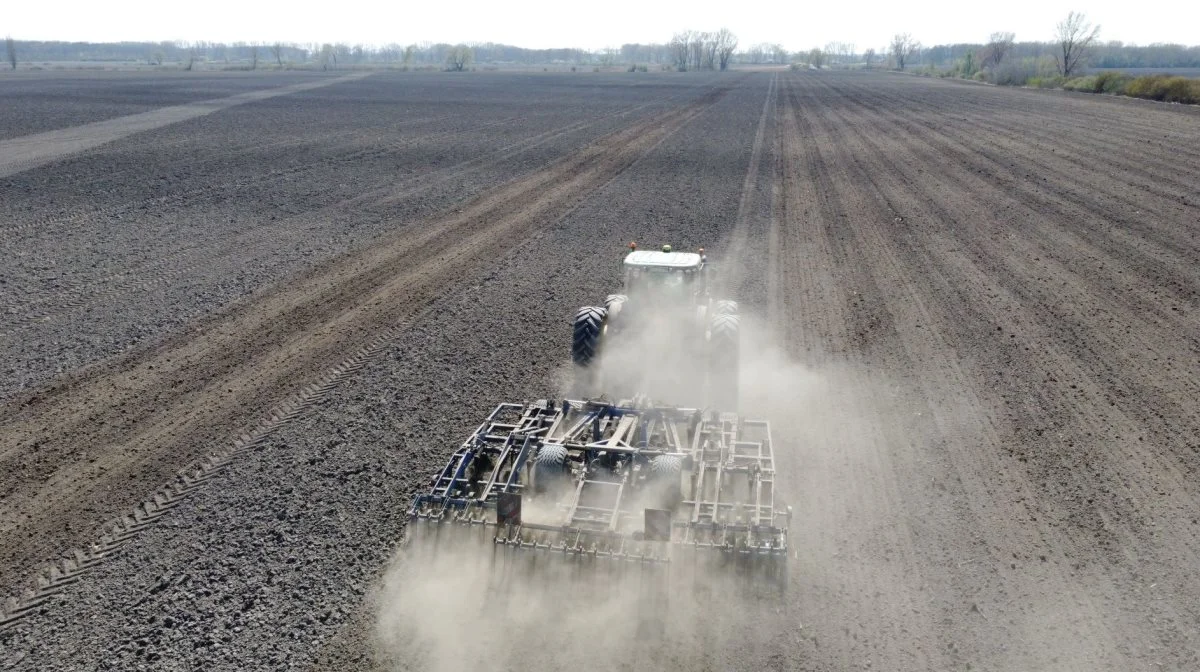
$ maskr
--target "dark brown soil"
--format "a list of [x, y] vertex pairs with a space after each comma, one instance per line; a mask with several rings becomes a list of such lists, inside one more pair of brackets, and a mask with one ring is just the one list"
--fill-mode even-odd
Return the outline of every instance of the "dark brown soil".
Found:
[[[1200, 396], [1200, 117], [1173, 106], [967, 85], [880, 73], [776, 73], [711, 75], [382, 75], [243, 105], [133, 136], [0, 181], [0, 238], [3, 242], [0, 347], [0, 578], [14, 596], [51, 560], [97, 541], [105, 525], [154, 493], [172, 474], [253, 426], [281, 402], [384, 334], [377, 356], [272, 431], [125, 546], [0, 634], [0, 660], [25, 669], [376, 668], [371, 595], [403, 532], [407, 500], [493, 404], [558, 393], [571, 311], [619, 286], [617, 259], [629, 239], [707, 247], [755, 328], [743, 404], [770, 419], [783, 450], [780, 481], [795, 512], [788, 595], [748, 620], [716, 603], [693, 637], [587, 664], [620, 669], [1191, 669], [1200, 665], [1200, 589], [1196, 586]], [[579, 667], [564, 641], [562, 660], [538, 666]]]

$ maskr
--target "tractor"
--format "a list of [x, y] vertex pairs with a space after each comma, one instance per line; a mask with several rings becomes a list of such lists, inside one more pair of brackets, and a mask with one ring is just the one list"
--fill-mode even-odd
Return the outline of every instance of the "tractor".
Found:
[[707, 258], [702, 247], [698, 252], [674, 251], [669, 244], [658, 250], [639, 250], [634, 242], [623, 260], [624, 292], [607, 296], [603, 306], [584, 306], [575, 313], [571, 351], [577, 390], [586, 395], [602, 393], [623, 399], [639, 392], [678, 403], [737, 411], [738, 394], [739, 328], [738, 304], [734, 300], [713, 298]]

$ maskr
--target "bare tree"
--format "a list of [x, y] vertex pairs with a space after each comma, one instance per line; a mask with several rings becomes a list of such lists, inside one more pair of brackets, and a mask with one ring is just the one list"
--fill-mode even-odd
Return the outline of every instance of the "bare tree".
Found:
[[839, 43], [834, 42], [830, 42], [825, 45], [823, 50], [826, 64], [832, 66], [840, 61], [837, 57], [839, 53]]
[[715, 34], [716, 52], [719, 70], [723, 71], [727, 70], [738, 43], [737, 37], [728, 28], [723, 28]]
[[784, 64], [788, 59], [788, 53], [780, 44], [772, 44], [771, 49], [772, 59], [775, 64]]
[[808, 63], [812, 66], [818, 69], [822, 68], [826, 62], [826, 53], [822, 49], [814, 47], [808, 54]]
[[15, 70], [18, 62], [15, 42], [11, 36], [7, 36], [5, 39], [6, 57], [12, 69]]
[[894, 36], [890, 45], [890, 52], [897, 69], [904, 70], [906, 64], [911, 57], [919, 48], [920, 44], [912, 38], [909, 33], [902, 33]]
[[1010, 32], [997, 32], [991, 34], [988, 42], [982, 51], [980, 59], [980, 66], [986, 69], [998, 67], [1001, 63], [1006, 55], [1011, 51], [1015, 37], [1014, 33]]
[[876, 50], [873, 48], [868, 48], [864, 53], [864, 60], [866, 68], [871, 68], [876, 57]]
[[843, 42], [830, 42], [825, 45], [824, 52], [826, 62], [830, 65], [836, 64], [845, 65], [850, 63], [853, 59], [855, 48], [854, 44]]
[[447, 57], [447, 70], [458, 72], [464, 71], [471, 60], [473, 56], [471, 48], [463, 44], [459, 44], [449, 50]]
[[1055, 60], [1060, 74], [1065, 78], [1069, 78], [1086, 62], [1093, 44], [1099, 36], [1100, 25], [1092, 26], [1087, 20], [1086, 15], [1071, 11], [1065, 19], [1056, 25], [1056, 40], [1058, 48], [1055, 54]]
[[690, 60], [689, 58], [690, 50], [690, 31], [684, 31], [675, 34], [672, 38], [668, 45], [670, 56], [674, 66], [677, 71], [682, 72], [687, 71]]
[[256, 70], [258, 62], [259, 56], [259, 47], [256, 43], [249, 46], [249, 54], [251, 63], [249, 68], [252, 70]]
[[702, 33], [701, 50], [701, 68], [708, 70], [716, 70], [717, 48], [716, 34], [709, 32]]
[[271, 52], [277, 63], [277, 67], [283, 68], [282, 58], [283, 46], [281, 42], [274, 42], [270, 48]]
[[332, 44], [328, 43], [325, 43], [321, 45], [319, 53], [319, 60], [323, 70], [327, 70], [331, 68], [336, 69], [336, 52]]
[[770, 45], [763, 43], [759, 43], [754, 45], [753, 45], [746, 51], [745, 55], [748, 61], [752, 64], [760, 64], [764, 62], [770, 49]]
[[702, 68], [704, 59], [704, 48], [705, 34], [698, 31], [688, 31], [689, 39], [690, 69], [699, 70]]

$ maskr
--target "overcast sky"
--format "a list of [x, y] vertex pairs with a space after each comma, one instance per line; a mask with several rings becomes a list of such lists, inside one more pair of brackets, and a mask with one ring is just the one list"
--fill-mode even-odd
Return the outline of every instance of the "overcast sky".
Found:
[[757, 42], [777, 42], [794, 51], [837, 41], [854, 43], [859, 50], [882, 47], [896, 32], [908, 32], [925, 45], [955, 42], [983, 42], [991, 31], [1014, 31], [1018, 40], [1050, 40], [1055, 23], [1075, 8], [1102, 26], [1101, 39], [1141, 44], [1156, 42], [1198, 43], [1200, 4], [1197, 0], [1118, 0], [1008, 0], [1003, 2], [943, 1], [824, 0], [820, 2], [651, 2], [636, 0], [577, 2], [474, 0], [408, 2], [213, 0], [50, 0], [9, 2], [0, 17], [0, 33], [19, 39], [101, 41], [139, 40], [334, 42], [378, 44], [422, 42], [497, 42], [536, 48], [572, 46], [595, 49], [631, 42], [664, 42], [675, 30], [731, 28], [744, 47]]

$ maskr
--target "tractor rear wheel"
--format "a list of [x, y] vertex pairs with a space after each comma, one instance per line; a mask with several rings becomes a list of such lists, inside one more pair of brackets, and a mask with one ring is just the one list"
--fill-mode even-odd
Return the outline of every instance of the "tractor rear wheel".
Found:
[[574, 365], [582, 367], [588, 367], [598, 354], [605, 317], [607, 312], [605, 308], [592, 306], [586, 306], [579, 309], [575, 316], [573, 329], [572, 358]]
[[726, 314], [719, 314], [711, 318], [708, 343], [709, 349], [709, 394], [710, 402], [713, 407], [722, 411], [736, 411], [739, 394], [740, 326], [740, 320], [736, 315]]

